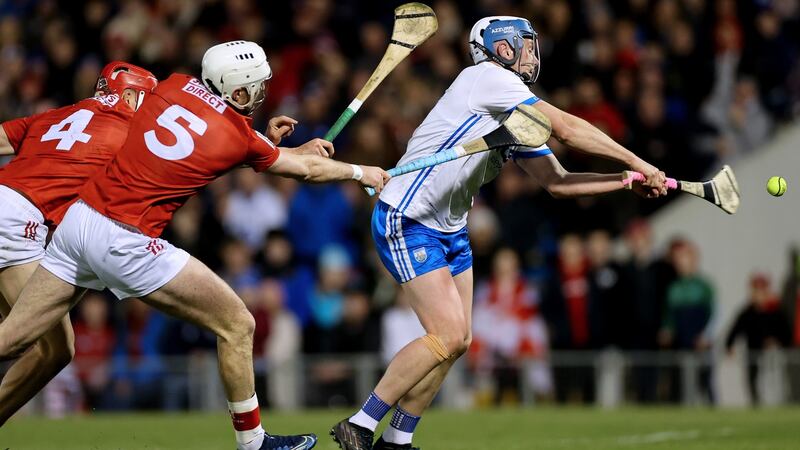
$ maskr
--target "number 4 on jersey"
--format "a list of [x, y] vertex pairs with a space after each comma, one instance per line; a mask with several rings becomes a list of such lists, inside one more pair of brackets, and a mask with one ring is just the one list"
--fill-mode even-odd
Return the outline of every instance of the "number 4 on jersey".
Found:
[[92, 136], [83, 132], [88, 125], [94, 114], [93, 112], [85, 109], [80, 109], [64, 119], [57, 124], [51, 126], [47, 132], [41, 138], [41, 142], [45, 142], [55, 140], [59, 141], [56, 147], [57, 150], [66, 151], [70, 151], [76, 142], [87, 143]]

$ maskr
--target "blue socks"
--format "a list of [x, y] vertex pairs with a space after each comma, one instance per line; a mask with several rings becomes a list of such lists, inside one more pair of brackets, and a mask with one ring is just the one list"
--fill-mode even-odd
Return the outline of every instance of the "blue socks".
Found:
[[403, 409], [398, 405], [390, 422], [390, 426], [384, 431], [383, 436], [384, 441], [401, 445], [412, 443], [413, 433], [421, 417], [412, 415]]
[[372, 392], [359, 411], [349, 419], [349, 422], [374, 431], [380, 421], [386, 414], [390, 410], [391, 406], [382, 400], [373, 392]]

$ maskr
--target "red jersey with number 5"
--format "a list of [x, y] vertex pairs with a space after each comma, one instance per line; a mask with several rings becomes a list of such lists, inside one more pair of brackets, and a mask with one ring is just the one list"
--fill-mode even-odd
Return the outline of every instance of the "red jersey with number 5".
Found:
[[116, 93], [107, 96], [84, 99], [75, 104], [27, 117], [4, 122], [2, 126], [17, 156], [0, 170], [0, 184], [10, 187], [24, 195], [41, 211], [47, 222], [58, 224], [88, 178], [108, 163], [118, 151], [125, 140], [133, 111]]
[[171, 219], [174, 212], [202, 188], [232, 169], [246, 164], [258, 171], [266, 170], [279, 157], [279, 150], [265, 137], [252, 129], [252, 119], [239, 114], [218, 96], [212, 93], [197, 79], [184, 74], [173, 74], [166, 81], [160, 82], [151, 95], [147, 96], [135, 115], [125, 144], [105, 170], [86, 184], [79, 196], [90, 206], [107, 217], [134, 227], [150, 237], [158, 237]]

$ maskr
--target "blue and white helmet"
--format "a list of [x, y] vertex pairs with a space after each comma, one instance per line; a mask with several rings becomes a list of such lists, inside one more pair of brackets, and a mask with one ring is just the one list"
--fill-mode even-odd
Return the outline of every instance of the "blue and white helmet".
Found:
[[[512, 68], [519, 58], [524, 47], [524, 39], [530, 39], [534, 40], [535, 55], [538, 62], [540, 56], [537, 33], [533, 28], [529, 20], [523, 18], [511, 16], [492, 16], [483, 18], [476, 22], [469, 35], [470, 53], [475, 64], [489, 60], [494, 61], [518, 75], [527, 84], [533, 84], [538, 77], [541, 65], [539, 61], [533, 71], [532, 75], [523, 74]], [[514, 49], [514, 56], [510, 59], [504, 58], [494, 52], [494, 44], [504, 40]]]

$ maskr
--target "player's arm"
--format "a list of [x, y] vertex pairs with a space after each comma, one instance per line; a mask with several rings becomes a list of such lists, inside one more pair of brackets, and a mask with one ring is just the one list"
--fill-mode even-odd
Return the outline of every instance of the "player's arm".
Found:
[[581, 152], [621, 162], [635, 171], [642, 172], [648, 180], [643, 184], [657, 189], [661, 195], [667, 195], [666, 178], [663, 172], [640, 158], [585, 120], [563, 111], [544, 101], [540, 100], [534, 104], [539, 109], [550, 119], [552, 126], [552, 135], [561, 142]]
[[[622, 173], [603, 174], [595, 173], [574, 173], [567, 171], [553, 153], [533, 158], [519, 158], [515, 161], [524, 171], [532, 177], [555, 198], [568, 198], [597, 195], [624, 189]], [[634, 183], [634, 191], [641, 196], [648, 197], [653, 196], [648, 189], [643, 189], [638, 183]]]
[[[391, 176], [381, 168], [368, 166], [359, 166], [340, 162], [313, 154], [299, 154], [288, 152], [281, 152], [273, 164], [266, 171], [276, 175], [297, 179], [309, 183], [321, 183], [354, 179], [359, 181], [364, 187], [373, 187], [378, 193]], [[311, 146], [322, 146], [326, 148], [333, 148], [330, 142], [319, 139], [315, 139], [300, 147]]]
[[4, 128], [0, 125], [0, 156], [11, 155], [15, 153], [14, 147], [12, 145]]

